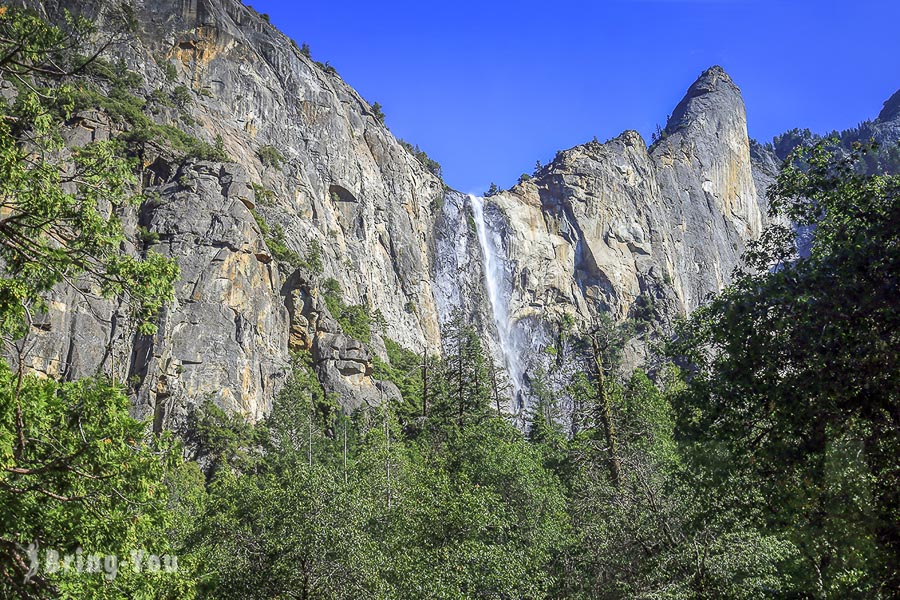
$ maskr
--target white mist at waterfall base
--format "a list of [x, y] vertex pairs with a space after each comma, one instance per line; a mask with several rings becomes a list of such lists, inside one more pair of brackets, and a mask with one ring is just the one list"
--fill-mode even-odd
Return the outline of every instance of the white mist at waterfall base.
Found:
[[514, 338], [513, 324], [510, 316], [509, 305], [511, 293], [511, 285], [507, 280], [506, 261], [502, 254], [502, 247], [498, 234], [489, 228], [484, 209], [484, 199], [470, 194], [469, 199], [482, 256], [485, 285], [498, 337], [499, 344], [508, 374], [513, 387], [513, 404], [512, 408], [514, 412], [520, 408], [517, 404], [522, 390], [524, 369], [519, 359]]

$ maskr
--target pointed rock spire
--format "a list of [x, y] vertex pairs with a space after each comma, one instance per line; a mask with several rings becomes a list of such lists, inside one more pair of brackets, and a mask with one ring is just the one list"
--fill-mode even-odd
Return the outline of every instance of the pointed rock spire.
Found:
[[721, 123], [725, 121], [732, 123], [736, 115], [746, 129], [745, 107], [740, 90], [721, 66], [714, 66], [704, 71], [690, 87], [685, 96], [674, 110], [666, 126], [666, 133], [670, 135], [699, 122]]

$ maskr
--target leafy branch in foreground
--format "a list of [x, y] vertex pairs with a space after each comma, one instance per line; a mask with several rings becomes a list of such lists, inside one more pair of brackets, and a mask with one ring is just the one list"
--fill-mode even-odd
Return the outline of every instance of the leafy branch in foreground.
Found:
[[[118, 35], [94, 45], [92, 28], [85, 20], [69, 17], [63, 27], [50, 26], [29, 11], [0, 6], [0, 79], [11, 84], [15, 92], [0, 102], [0, 303], [0, 335], [19, 356], [16, 370], [0, 360], [0, 594], [12, 597], [132, 597], [149, 595], [191, 595], [175, 578], [163, 580], [156, 575], [132, 576], [124, 572], [115, 582], [70, 571], [39, 572], [29, 579], [28, 547], [63, 552], [94, 552], [127, 556], [131, 550], [162, 551], [169, 547], [163, 534], [170, 518], [163, 476], [180, 463], [179, 453], [167, 439], [148, 436], [146, 425], [129, 417], [130, 401], [117, 385], [98, 379], [61, 383], [26, 374], [25, 337], [30, 332], [35, 316], [46, 308], [45, 295], [59, 284], [84, 293], [128, 297], [140, 332], [154, 332], [157, 313], [173, 296], [178, 269], [174, 262], [150, 251], [144, 260], [123, 253], [125, 235], [118, 214], [141, 197], [132, 195], [134, 165], [123, 157], [123, 146], [117, 141], [96, 142], [73, 148], [64, 145], [62, 132], [75, 107], [73, 79], [87, 72]], [[133, 26], [125, 14], [123, 30]]]
[[[43, 308], [43, 295], [58, 283], [70, 284], [85, 278], [94, 282], [99, 292], [107, 296], [124, 294], [130, 297], [142, 331], [153, 332], [155, 313], [173, 297], [173, 284], [179, 272], [175, 263], [152, 253], [143, 261], [121, 253], [124, 234], [117, 210], [141, 199], [129, 193], [134, 182], [133, 165], [121, 156], [121, 146], [117, 141], [97, 142], [69, 150], [62, 143], [61, 129], [72, 108], [71, 74], [86, 69], [86, 62], [72, 63], [65, 52], [73, 44], [83, 43], [92, 32], [85, 21], [71, 19], [69, 32], [48, 25], [28, 12], [10, 9], [0, 14], [0, 77], [13, 83], [17, 90], [15, 99], [0, 103], [0, 259], [5, 277], [0, 282], [0, 331], [15, 338], [23, 335], [33, 314]], [[64, 114], [58, 118], [59, 106]]]

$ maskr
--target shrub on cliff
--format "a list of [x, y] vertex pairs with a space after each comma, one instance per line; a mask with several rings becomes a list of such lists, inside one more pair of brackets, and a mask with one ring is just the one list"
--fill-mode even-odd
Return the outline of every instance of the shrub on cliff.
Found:
[[272, 167], [276, 169], [280, 168], [285, 159], [283, 155], [274, 146], [268, 145], [263, 145], [258, 149], [257, 153], [264, 167]]

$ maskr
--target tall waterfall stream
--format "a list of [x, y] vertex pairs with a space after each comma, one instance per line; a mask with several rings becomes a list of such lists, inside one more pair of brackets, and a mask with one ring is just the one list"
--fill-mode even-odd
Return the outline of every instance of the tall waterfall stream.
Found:
[[473, 215], [482, 256], [485, 285], [498, 337], [498, 341], [512, 386], [513, 404], [510, 409], [516, 413], [520, 407], [524, 370], [517, 347], [509, 307], [512, 287], [507, 275], [506, 264], [499, 232], [492, 229], [485, 217], [484, 199], [473, 195], [468, 195]]

